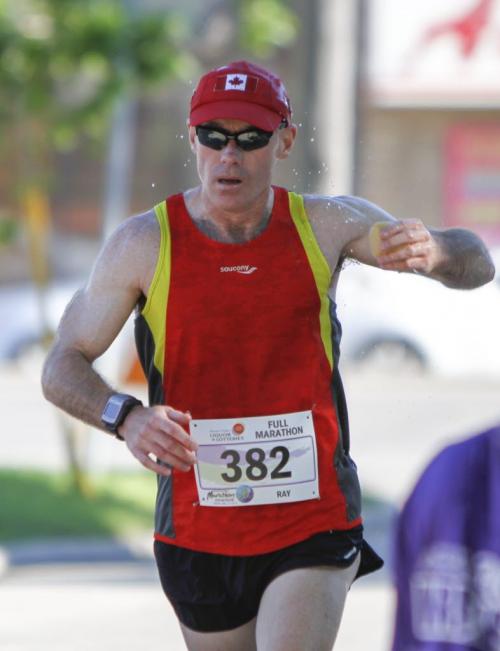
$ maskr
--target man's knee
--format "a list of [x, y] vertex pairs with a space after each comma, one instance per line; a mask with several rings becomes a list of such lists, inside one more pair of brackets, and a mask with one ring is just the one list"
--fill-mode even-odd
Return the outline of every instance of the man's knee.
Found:
[[331, 649], [337, 635], [348, 591], [356, 575], [360, 562], [359, 553], [354, 562], [347, 568], [325, 566], [292, 570], [277, 577], [267, 588], [262, 598], [257, 619], [257, 638], [259, 651], [306, 650], [316, 651]]

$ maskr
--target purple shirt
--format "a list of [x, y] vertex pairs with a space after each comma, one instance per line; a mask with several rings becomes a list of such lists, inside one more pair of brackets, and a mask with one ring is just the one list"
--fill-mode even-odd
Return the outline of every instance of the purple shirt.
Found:
[[446, 448], [427, 467], [405, 505], [397, 525], [395, 546], [396, 584], [398, 599], [393, 651], [500, 651], [500, 426]]

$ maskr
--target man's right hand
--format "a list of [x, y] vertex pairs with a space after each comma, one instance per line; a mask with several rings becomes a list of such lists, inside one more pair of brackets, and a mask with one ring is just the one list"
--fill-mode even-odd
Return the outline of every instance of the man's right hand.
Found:
[[[182, 412], [167, 406], [160, 406], [146, 407], [138, 406], [132, 409], [119, 429], [119, 433], [124, 439], [131, 452], [143, 466], [161, 475], [169, 476], [173, 468], [186, 472], [197, 462], [195, 452], [199, 446], [187, 432], [191, 416], [188, 412]], [[153, 460], [150, 455], [154, 455], [158, 460]]]

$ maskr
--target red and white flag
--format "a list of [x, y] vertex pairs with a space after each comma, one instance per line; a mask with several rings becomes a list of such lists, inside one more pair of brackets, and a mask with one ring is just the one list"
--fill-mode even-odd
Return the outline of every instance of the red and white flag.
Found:
[[242, 74], [236, 73], [238, 74], [228, 74], [226, 77], [225, 90], [232, 90], [245, 91], [247, 83], [247, 74]]

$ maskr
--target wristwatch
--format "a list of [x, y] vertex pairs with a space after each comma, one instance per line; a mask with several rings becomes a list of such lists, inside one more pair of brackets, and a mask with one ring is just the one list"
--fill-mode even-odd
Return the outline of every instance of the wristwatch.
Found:
[[101, 421], [107, 430], [115, 435], [119, 440], [124, 440], [122, 436], [118, 433], [118, 429], [124, 421], [126, 417], [133, 408], [138, 405], [143, 405], [142, 402], [133, 396], [127, 394], [115, 393], [108, 400], [101, 415]]

